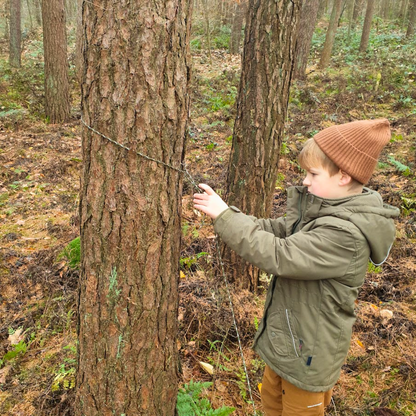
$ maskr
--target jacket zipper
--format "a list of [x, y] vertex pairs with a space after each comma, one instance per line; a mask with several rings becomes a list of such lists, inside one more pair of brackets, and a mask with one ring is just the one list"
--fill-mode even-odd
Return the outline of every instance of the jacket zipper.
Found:
[[292, 339], [293, 346], [296, 356], [299, 357], [298, 353], [297, 353], [295, 340], [293, 334], [290, 323], [288, 313], [288, 309], [286, 309], [285, 312], [286, 312], [286, 316], [289, 329]]

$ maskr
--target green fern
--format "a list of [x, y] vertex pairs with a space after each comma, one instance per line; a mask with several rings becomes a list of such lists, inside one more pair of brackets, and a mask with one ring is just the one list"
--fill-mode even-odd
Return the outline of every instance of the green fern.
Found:
[[391, 164], [404, 176], [409, 176], [411, 173], [411, 171], [409, 167], [403, 164], [395, 159], [391, 156], [389, 156], [388, 159], [390, 164]]
[[195, 383], [191, 380], [189, 384], [186, 384], [179, 390], [177, 398], [177, 408], [178, 416], [228, 416], [236, 409], [234, 408], [224, 406], [218, 409], [213, 409], [211, 404], [208, 399], [199, 397], [203, 390], [207, 389], [213, 384], [210, 382], [199, 382]]

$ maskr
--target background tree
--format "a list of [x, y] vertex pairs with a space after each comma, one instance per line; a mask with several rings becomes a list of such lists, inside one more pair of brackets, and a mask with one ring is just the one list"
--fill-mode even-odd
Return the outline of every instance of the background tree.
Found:
[[407, 38], [411, 37], [414, 33], [414, 31], [416, 20], [416, 0], [410, 0], [409, 20], [407, 29], [406, 34], [406, 38]]
[[240, 46], [241, 40], [241, 35], [243, 24], [244, 19], [246, 11], [247, 5], [246, 1], [241, 1], [239, 0], [235, 2], [235, 11], [232, 26], [230, 40], [230, 45], [229, 49], [231, 54], [235, 54], [239, 53]]
[[21, 67], [21, 0], [10, 0], [10, 21], [9, 25], [10, 29], [9, 44], [9, 62], [12, 67]]
[[325, 69], [329, 64], [334, 42], [335, 38], [336, 31], [338, 26], [338, 21], [341, 14], [343, 4], [343, 0], [335, 0], [332, 10], [329, 25], [326, 34], [324, 46], [321, 55], [320, 60], [318, 65], [320, 69]]
[[301, 9], [300, 16], [299, 32], [296, 45], [295, 58], [294, 77], [298, 79], [306, 79], [306, 70], [313, 34], [316, 24], [319, 5], [319, 0], [311, 0], [309, 1], [304, 1]]
[[64, 5], [64, 0], [42, 0], [43, 39], [44, 45], [45, 77], [45, 114], [50, 123], [59, 123], [67, 121], [70, 115], [69, 81], [68, 76], [67, 45], [65, 12]]
[[140, 157], [134, 152], [139, 151], [179, 168], [184, 158], [184, 145], [188, 113], [189, 56], [185, 46], [189, 44], [190, 4], [187, 0], [166, 1], [162, 0], [123, 2], [108, 0], [105, 8], [94, 2], [84, 2], [83, 12], [84, 40], [84, 62], [82, 89], [82, 109], [85, 123], [130, 148], [129, 152], [87, 129], [83, 129], [83, 155], [84, 167], [81, 185], [80, 211], [82, 251], [79, 305], [79, 358], [76, 407], [76, 415], [174, 415], [178, 382], [177, 324], [180, 241], [180, 215], [182, 191], [182, 177], [179, 172]]
[[363, 9], [365, 2], [364, 0], [355, 0], [352, 17], [352, 29], [356, 29], [355, 28], [358, 20], [362, 14]]
[[[243, 212], [261, 217], [269, 216], [271, 212], [273, 195], [277, 173], [281, 142], [286, 115], [292, 72], [296, 37], [299, 21], [300, 1], [280, 0], [273, 2], [266, 0], [250, 0], [246, 24], [241, 76], [237, 102], [237, 114], [234, 128], [227, 183], [228, 203], [239, 207]], [[241, 282], [241, 285], [256, 290], [258, 282], [259, 271], [225, 247], [225, 257], [230, 265], [234, 280]]]
[[363, 54], [366, 50], [368, 45], [373, 15], [374, 12], [375, 0], [368, 0], [367, 5], [366, 13], [364, 22], [359, 51]]

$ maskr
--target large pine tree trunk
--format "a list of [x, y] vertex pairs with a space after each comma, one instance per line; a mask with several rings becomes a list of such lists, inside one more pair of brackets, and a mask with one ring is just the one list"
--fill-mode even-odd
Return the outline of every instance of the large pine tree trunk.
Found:
[[329, 64], [334, 42], [337, 28], [338, 26], [338, 21], [342, 10], [343, 0], [335, 0], [331, 14], [330, 21], [327, 31], [324, 46], [321, 55], [320, 61], [318, 65], [320, 69], [325, 69]]
[[[300, 0], [280, 0], [276, 1], [262, 0], [250, 0], [246, 26], [241, 77], [237, 105], [237, 116], [235, 122], [227, 183], [227, 200], [229, 204], [238, 206], [243, 212], [260, 217], [270, 216], [279, 159], [280, 148], [286, 115], [293, 64], [295, 43], [299, 20]], [[259, 271], [225, 248], [225, 257], [234, 281], [241, 282], [241, 286], [256, 290], [258, 283]]]
[[416, 18], [416, 0], [410, 0], [409, 20], [406, 34], [406, 38], [410, 37], [414, 34], [415, 30]]
[[9, 47], [9, 62], [11, 66], [16, 68], [21, 66], [21, 0], [10, 0], [10, 21], [9, 28], [10, 26]]
[[84, 40], [84, 57], [82, 91], [82, 109], [84, 122], [92, 128], [130, 148], [126, 151], [84, 126], [82, 144], [84, 168], [82, 177], [80, 207], [82, 260], [79, 301], [79, 366], [77, 380], [76, 415], [83, 416], [143, 415], [150, 416], [174, 415], [178, 383], [177, 323], [182, 175], [177, 171], [139, 156], [136, 151], [180, 169], [183, 160], [188, 110], [188, 90], [190, 63], [187, 46], [189, 42], [190, 2], [186, 0], [163, 1], [133, 0], [129, 2], [108, 0], [103, 2], [84, 2], [83, 12]]
[[363, 54], [366, 50], [368, 45], [373, 15], [374, 12], [375, 0], [368, 0], [365, 18], [363, 28], [360, 45], [359, 52]]
[[301, 13], [299, 31], [296, 46], [295, 59], [294, 78], [301, 79], [306, 79], [306, 69], [309, 56], [313, 33], [316, 25], [319, 5], [319, 0], [310, 0], [308, 1], [304, 1], [301, 9]]
[[42, 0], [42, 7], [43, 34], [44, 48], [45, 74], [45, 114], [50, 123], [61, 123], [67, 121], [70, 115], [69, 81], [68, 76], [67, 45], [64, 0]]

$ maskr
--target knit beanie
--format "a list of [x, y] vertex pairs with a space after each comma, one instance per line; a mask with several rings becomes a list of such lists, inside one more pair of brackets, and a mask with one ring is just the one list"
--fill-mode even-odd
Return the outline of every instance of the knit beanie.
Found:
[[383, 119], [368, 120], [356, 121], [340, 125], [335, 125], [321, 131], [314, 136], [315, 141], [323, 152], [342, 170], [349, 174], [354, 179], [363, 184], [368, 182], [376, 166], [379, 155], [384, 146], [389, 142], [391, 136], [389, 120]]

